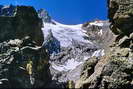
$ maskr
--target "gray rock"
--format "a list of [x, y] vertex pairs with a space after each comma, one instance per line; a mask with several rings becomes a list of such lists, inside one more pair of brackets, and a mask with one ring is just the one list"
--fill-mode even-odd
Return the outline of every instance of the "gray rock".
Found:
[[[49, 64], [48, 62], [49, 58], [44, 48], [36, 47], [25, 46], [27, 47], [22, 46], [22, 44], [23, 44], [21, 40], [17, 39], [18, 40], [12, 40], [8, 42], [4, 41], [6, 42], [1, 43], [0, 52], [0, 71], [0, 82], [1, 82], [0, 86], [1, 88], [5, 87], [10, 88], [32, 88], [45, 87], [45, 85], [49, 83], [51, 79], [49, 69]], [[12, 44], [16, 46], [10, 46], [10, 44], [9, 43], [14, 43]], [[8, 85], [4, 85], [6, 84], [4, 82], [8, 83]], [[18, 44], [18, 42], [21, 42], [21, 44]], [[6, 80], [4, 79], [5, 77], [6, 79]], [[21, 46], [21, 49], [20, 47]]]

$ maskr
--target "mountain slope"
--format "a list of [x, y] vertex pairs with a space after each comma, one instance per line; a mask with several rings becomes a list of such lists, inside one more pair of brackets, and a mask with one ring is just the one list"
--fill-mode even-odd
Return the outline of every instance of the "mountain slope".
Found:
[[[53, 80], [57, 80], [60, 82], [67, 82], [68, 80], [72, 80], [75, 82], [80, 77], [80, 73], [83, 63], [91, 57], [94, 56], [98, 57], [104, 55], [104, 51], [103, 47], [100, 46], [98, 42], [93, 42], [91, 35], [88, 35], [88, 32], [94, 30], [99, 34], [94, 34], [96, 37], [96, 35], [100, 37], [98, 38], [102, 38], [103, 35], [106, 30], [108, 31], [110, 30], [105, 28], [109, 28], [109, 26], [108, 21], [104, 21], [98, 22], [98, 23], [95, 21], [88, 24], [87, 25], [85, 28], [83, 24], [73, 25], [65, 25], [57, 22], [53, 20], [52, 19], [50, 23], [46, 22], [43, 22], [44, 28], [43, 26], [42, 30], [44, 34], [44, 42], [43, 44], [50, 53], [50, 60], [51, 68], [51, 72], [53, 76]], [[95, 26], [99, 27], [103, 27], [103, 28], [99, 29], [91, 29]], [[74, 71], [78, 71], [79, 72], [74, 72]], [[88, 27], [89, 27], [89, 31], [88, 31]], [[105, 22], [107, 23], [105, 24], [104, 22]], [[102, 29], [104, 28], [104, 30]], [[98, 40], [97, 38], [96, 40]], [[102, 45], [102, 42], [101, 43]]]

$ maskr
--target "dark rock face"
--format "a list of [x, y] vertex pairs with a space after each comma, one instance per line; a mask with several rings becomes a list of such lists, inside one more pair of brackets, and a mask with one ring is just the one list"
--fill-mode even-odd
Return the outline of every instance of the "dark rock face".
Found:
[[[2, 8], [0, 14], [0, 40], [0, 88], [43, 88], [48, 87], [48, 86], [51, 81], [51, 77], [49, 67], [49, 57], [47, 53], [45, 48], [41, 46], [43, 42], [43, 35], [41, 29], [41, 25], [42, 27], [41, 21], [38, 17], [38, 15], [33, 7], [23, 6], [18, 6], [16, 7], [12, 6], [8, 6], [10, 7], [0, 7]], [[8, 12], [14, 14], [8, 14]]]
[[132, 27], [133, 29], [132, 19], [133, 21], [132, 12], [133, 0], [108, 0], [109, 12], [109, 19], [111, 23], [111, 29], [117, 36], [113, 45], [111, 47], [110, 45], [110, 50], [105, 56], [100, 58], [101, 59], [97, 62], [95, 58], [92, 58], [84, 64], [84, 68], [82, 72], [80, 80], [76, 83], [75, 87], [78, 88], [105, 89], [132, 89], [133, 87], [133, 78], [132, 74], [133, 70], [133, 40], [132, 36], [133, 32]]
[[35, 43], [30, 40], [32, 39], [26, 38], [22, 40], [17, 39], [8, 41], [3, 41], [5, 42], [0, 43], [0, 82], [1, 80], [0, 88], [32, 88], [45, 87], [50, 80], [51, 80], [49, 69], [49, 65], [48, 60], [49, 58], [44, 48], [42, 47], [37, 47]]
[[47, 38], [45, 38], [44, 44], [43, 44], [46, 49], [47, 49], [49, 54], [55, 53], [59, 53], [61, 49], [60, 44], [60, 43], [53, 35], [52, 31], [50, 29], [49, 31], [49, 36], [48, 34]]
[[2, 6], [1, 4], [0, 9], [0, 16], [14, 16], [15, 14], [14, 15], [16, 7], [12, 5]]
[[[43, 34], [41, 30], [42, 24], [41, 20], [38, 17], [38, 15], [33, 7], [19, 6], [17, 6], [17, 8], [16, 6], [14, 10], [13, 8], [14, 16], [9, 16], [11, 15], [7, 16], [9, 15], [0, 16], [0, 42], [2, 42], [6, 40], [13, 39], [21, 39], [26, 36], [30, 36], [31, 37], [33, 41], [37, 42], [38, 43], [36, 44], [41, 46], [43, 42]], [[7, 8], [4, 9], [0, 11], [2, 11], [7, 10], [8, 12]]]

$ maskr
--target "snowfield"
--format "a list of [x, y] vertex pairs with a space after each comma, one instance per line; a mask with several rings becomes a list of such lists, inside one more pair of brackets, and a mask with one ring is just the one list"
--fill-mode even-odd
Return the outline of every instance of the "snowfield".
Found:
[[[57, 22], [53, 20], [51, 21], [54, 23], [48, 23], [44, 22], [43, 25], [44, 23], [44, 28], [43, 26], [42, 30], [44, 34], [44, 40], [46, 39], [49, 34], [50, 29], [53, 35], [60, 43], [61, 48], [62, 47], [66, 47], [65, 48], [73, 46], [73, 43], [77, 42], [80, 43], [81, 46], [82, 44], [95, 45], [92, 42], [84, 38], [89, 36], [87, 35], [85, 30], [82, 29], [82, 24], [74, 25], [65, 25]], [[77, 58], [73, 59], [75, 58], [66, 59], [68, 60], [62, 65], [55, 64], [53, 61], [51, 64], [52, 68], [53, 68], [59, 71], [66, 71], [73, 70], [78, 66], [82, 64], [91, 57], [94, 56], [98, 57], [99, 56], [103, 56], [104, 54], [104, 50], [101, 49], [96, 51], [91, 55], [85, 55], [87, 56], [80, 55], [82, 56], [83, 56], [83, 57], [82, 61], [77, 61]], [[94, 25], [99, 26], [103, 26], [103, 23], [101, 22], [91, 22], [89, 26]], [[102, 34], [102, 28], [99, 33], [101, 36]], [[78, 54], [77, 56], [79, 56]]]
[[89, 36], [85, 34], [86, 31], [81, 29], [82, 24], [76, 25], [67, 25], [61, 24], [55, 21], [53, 22], [57, 24], [48, 23], [44, 23], [44, 28], [42, 28], [43, 32], [45, 35], [44, 36], [44, 40], [48, 35], [50, 33], [48, 33], [50, 29], [52, 31], [53, 35], [56, 39], [59, 39], [57, 40], [61, 42], [60, 43], [61, 47], [65, 47], [72, 46], [72, 44], [73, 40], [77, 41], [83, 43], [81, 42], [86, 43], [93, 44], [93, 43], [83, 38]]
[[82, 64], [84, 62], [78, 62], [73, 59], [68, 60], [64, 65], [59, 65], [57, 66], [56, 64], [52, 63], [52, 67], [57, 70], [60, 71], [67, 71], [75, 69], [78, 65]]

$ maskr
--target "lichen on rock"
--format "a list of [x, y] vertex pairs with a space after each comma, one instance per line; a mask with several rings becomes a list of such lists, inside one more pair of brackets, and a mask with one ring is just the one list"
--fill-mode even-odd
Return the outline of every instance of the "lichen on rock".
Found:
[[[93, 71], [94, 72], [90, 71], [87, 70], [90, 70], [90, 63], [93, 64], [93, 62], [86, 62], [83, 67], [87, 67], [82, 71], [81, 77], [77, 83], [76, 83], [75, 87], [78, 88], [98, 89], [132, 89], [133, 87], [133, 46], [133, 41], [132, 36], [133, 32], [132, 27], [133, 29], [133, 23], [132, 25], [133, 19], [132, 10], [133, 4], [133, 0], [108, 0], [108, 16], [111, 23], [110, 27], [113, 33], [117, 35], [117, 36], [114, 42], [115, 44], [111, 46], [110, 45], [110, 50], [105, 56], [101, 57], [98, 61], [94, 66], [95, 67], [91, 67]], [[91, 58], [89, 61], [96, 60]], [[84, 72], [84, 71], [88, 71], [85, 73]], [[89, 66], [86, 66], [87, 65]]]

